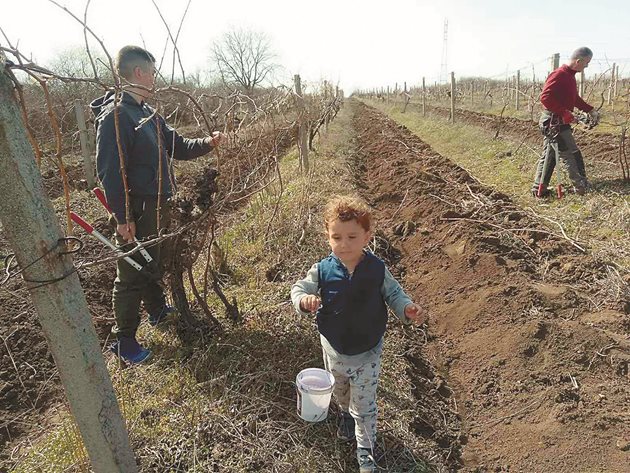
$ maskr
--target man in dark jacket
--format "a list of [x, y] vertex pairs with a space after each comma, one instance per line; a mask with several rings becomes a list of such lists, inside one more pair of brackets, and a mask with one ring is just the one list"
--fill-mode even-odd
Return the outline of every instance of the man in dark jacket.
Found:
[[539, 122], [540, 128], [544, 135], [544, 150], [537, 167], [532, 193], [536, 197], [545, 197], [550, 193], [547, 189], [554, 170], [556, 158], [554, 148], [558, 149], [560, 161], [564, 164], [576, 193], [585, 194], [588, 184], [583, 158], [572, 134], [571, 125], [575, 120], [573, 113], [574, 107], [588, 113], [592, 124], [596, 124], [599, 119], [599, 114], [578, 95], [575, 74], [584, 70], [592, 59], [593, 53], [589, 48], [582, 47], [572, 53], [569, 63], [561, 66], [550, 74], [545, 83], [540, 99], [544, 109]]
[[[152, 96], [156, 71], [155, 59], [151, 53], [137, 46], [126, 46], [119, 51], [116, 66], [124, 91], [118, 94], [112, 91], [91, 103], [95, 115], [97, 170], [115, 221], [117, 242], [121, 247], [135, 239], [154, 237], [169, 224], [169, 199], [175, 191], [175, 179], [173, 174], [172, 159], [189, 160], [206, 154], [219, 144], [224, 135], [218, 132], [205, 139], [185, 139], [165, 123], [164, 119], [144, 101]], [[150, 352], [136, 341], [136, 332], [140, 323], [140, 302], [149, 314], [149, 323], [155, 327], [174, 309], [167, 305], [162, 287], [155, 278], [149, 278], [121, 259], [118, 263], [112, 298], [116, 324], [113, 331], [118, 339], [111, 349], [119, 356], [130, 363], [140, 363], [150, 357]], [[154, 245], [147, 250], [159, 266], [160, 245]], [[147, 264], [141, 256], [133, 255], [140, 264]]]

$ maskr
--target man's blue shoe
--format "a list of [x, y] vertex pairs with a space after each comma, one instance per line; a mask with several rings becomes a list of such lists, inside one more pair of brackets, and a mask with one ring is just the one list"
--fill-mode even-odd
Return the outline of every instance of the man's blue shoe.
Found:
[[156, 327], [166, 319], [167, 319], [169, 315], [177, 313], [177, 309], [167, 304], [162, 307], [162, 309], [156, 314], [149, 313], [148, 322], [152, 327]]
[[151, 351], [143, 347], [137, 342], [135, 338], [121, 336], [118, 340], [111, 345], [110, 350], [111, 351], [120, 358], [131, 364], [139, 364], [144, 362], [149, 359], [151, 355]]

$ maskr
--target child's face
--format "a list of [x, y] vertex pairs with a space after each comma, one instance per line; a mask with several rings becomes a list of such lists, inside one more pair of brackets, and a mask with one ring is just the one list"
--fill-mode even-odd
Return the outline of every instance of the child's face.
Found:
[[328, 224], [328, 241], [333, 252], [344, 264], [353, 266], [357, 264], [362, 257], [363, 249], [367, 245], [371, 238], [371, 232], [366, 230], [355, 220], [343, 221], [336, 219]]

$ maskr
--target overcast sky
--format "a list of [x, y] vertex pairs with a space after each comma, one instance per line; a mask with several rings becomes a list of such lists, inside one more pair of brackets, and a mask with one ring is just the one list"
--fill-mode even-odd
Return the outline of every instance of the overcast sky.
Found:
[[[619, 0], [531, 0], [526, 2], [507, 0], [388, 0], [317, 0], [312, 2], [275, 0], [234, 0], [228, 1], [192, 0], [178, 43], [186, 73], [209, 69], [209, 49], [213, 41], [226, 31], [235, 28], [249, 28], [267, 33], [284, 71], [279, 78], [284, 80], [298, 72], [306, 82], [328, 79], [339, 83], [348, 93], [355, 89], [399, 83], [418, 84], [425, 75], [429, 84], [440, 79], [443, 45], [444, 20], [448, 18], [447, 69], [461, 76], [491, 76], [500, 78], [520, 68], [525, 76], [531, 76], [533, 64], [537, 77], [544, 77], [549, 69], [549, 56], [558, 51], [564, 60], [577, 46], [587, 45], [594, 50], [595, 57], [587, 75], [607, 69], [613, 61], [620, 63], [622, 75], [630, 76], [630, 2]], [[0, 5], [0, 26], [13, 44], [19, 43], [19, 50], [44, 66], [65, 49], [84, 44], [82, 26], [49, 0], [3, 0]], [[92, 0], [88, 12], [88, 24], [103, 41], [112, 55], [125, 44], [143, 44], [159, 59], [167, 39], [166, 30], [151, 0]], [[189, 0], [155, 0], [175, 34]], [[57, 0], [82, 18], [87, 0]], [[170, 66], [164, 65], [162, 72], [168, 74]], [[0, 35], [0, 45], [7, 46], [6, 41]]]

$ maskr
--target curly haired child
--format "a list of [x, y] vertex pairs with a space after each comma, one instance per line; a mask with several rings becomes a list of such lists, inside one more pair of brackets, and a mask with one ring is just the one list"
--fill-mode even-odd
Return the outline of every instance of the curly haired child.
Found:
[[332, 199], [325, 208], [324, 215], [325, 231], [332, 251], [330, 255], [312, 266], [305, 278], [295, 283], [291, 291], [292, 302], [299, 314], [316, 313], [325, 367], [335, 378], [334, 397], [340, 409], [337, 435], [341, 440], [351, 441], [356, 438], [357, 446], [357, 459], [361, 473], [377, 471], [374, 453], [376, 437], [377, 412], [376, 393], [380, 371], [383, 340], [386, 327], [388, 305], [405, 324], [411, 321], [421, 324], [425, 319], [425, 312], [408, 297], [382, 261], [366, 248], [372, 236], [372, 216], [369, 208], [357, 198], [343, 196]]

